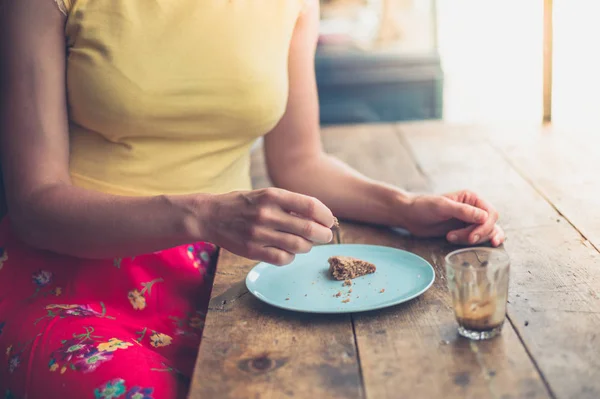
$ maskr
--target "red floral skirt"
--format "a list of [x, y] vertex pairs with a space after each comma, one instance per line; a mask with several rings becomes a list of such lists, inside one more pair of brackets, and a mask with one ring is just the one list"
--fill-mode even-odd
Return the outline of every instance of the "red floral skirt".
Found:
[[0, 397], [20, 399], [57, 398], [86, 398], [161, 399], [182, 398], [186, 396], [200, 341], [216, 264], [217, 248], [208, 242], [182, 246], [158, 252], [129, 258], [102, 260], [84, 260], [33, 249], [23, 244], [11, 233], [9, 223], [6, 218], [0, 225]]

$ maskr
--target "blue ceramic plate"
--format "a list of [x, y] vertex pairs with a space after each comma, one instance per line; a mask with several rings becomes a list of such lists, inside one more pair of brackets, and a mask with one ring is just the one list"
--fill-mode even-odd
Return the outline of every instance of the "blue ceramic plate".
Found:
[[[271, 305], [281, 308], [295, 311], [315, 313], [337, 313], [360, 312], [383, 308], [411, 300], [425, 292], [432, 284], [435, 278], [434, 269], [425, 259], [408, 252], [388, 247], [365, 245], [343, 244], [339, 245], [327, 245], [315, 247], [310, 253], [298, 255], [290, 265], [279, 267], [261, 262], [249, 272], [245, 281], [250, 292], [259, 299]], [[343, 282], [332, 279], [328, 272], [328, 258], [335, 255], [352, 256], [375, 264], [378, 270], [374, 273], [354, 279], [351, 287], [343, 287]]]

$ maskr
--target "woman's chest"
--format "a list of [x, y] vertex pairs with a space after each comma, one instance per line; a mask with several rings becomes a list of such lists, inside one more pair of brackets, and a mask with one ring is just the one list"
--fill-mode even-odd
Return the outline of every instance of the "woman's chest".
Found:
[[271, 124], [281, 117], [287, 100], [287, 60], [290, 40], [299, 9], [298, 1], [247, 0], [175, 1], [160, 0], [154, 1], [80, 0], [72, 10], [67, 23], [69, 46], [67, 78], [71, 120], [112, 140], [135, 136], [213, 134], [217, 125], [220, 134], [237, 133], [240, 126], [257, 127]]

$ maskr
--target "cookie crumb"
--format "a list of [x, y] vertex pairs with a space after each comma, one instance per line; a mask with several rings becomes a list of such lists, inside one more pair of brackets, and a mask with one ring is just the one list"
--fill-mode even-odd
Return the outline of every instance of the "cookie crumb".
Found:
[[352, 293], [353, 290], [351, 289], [349, 289], [348, 293]]
[[350, 298], [345, 298], [347, 299], [342, 300], [342, 303], [346, 303], [350, 302]]
[[352, 286], [352, 281], [350, 279], [346, 279], [343, 284], [343, 286]]
[[290, 300], [290, 299], [289, 297], [284, 300], [288, 301]]
[[380, 290], [379, 293], [384, 293], [385, 291], [384, 287], [383, 289]]
[[339, 291], [333, 296], [336, 297], [340, 297], [342, 295], [341, 291]]

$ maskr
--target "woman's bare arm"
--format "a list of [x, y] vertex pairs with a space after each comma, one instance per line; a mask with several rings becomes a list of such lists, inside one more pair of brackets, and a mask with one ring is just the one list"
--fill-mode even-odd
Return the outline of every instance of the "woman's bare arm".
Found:
[[71, 185], [69, 170], [69, 150], [65, 74], [65, 52], [64, 18], [52, 0], [20, 0], [4, 2], [1, 39], [2, 43], [2, 77], [3, 97], [0, 128], [2, 132], [1, 153], [9, 214], [13, 228], [24, 241], [35, 247], [69, 255], [90, 258], [100, 258], [145, 253], [203, 238], [201, 224], [196, 222], [201, 218], [203, 196], [158, 197], [144, 198], [114, 196], [81, 189]]
[[86, 190], [72, 185], [69, 172], [69, 148], [66, 100], [64, 19], [52, 0], [20, 0], [5, 2], [4, 22], [0, 24], [0, 42], [4, 48], [1, 74], [4, 100], [0, 116], [1, 150], [10, 219], [15, 230], [26, 243], [38, 248], [84, 258], [109, 258], [150, 252], [194, 241], [210, 241], [239, 255], [280, 265], [289, 263], [296, 253], [307, 252], [315, 242], [322, 243], [331, 241], [332, 214], [323, 204], [313, 198], [277, 189], [260, 190], [219, 195], [199, 194], [183, 196], [121, 197]]
[[505, 238], [502, 229], [495, 225], [499, 215], [492, 206], [475, 194], [467, 191], [439, 196], [416, 196], [389, 185], [367, 178], [340, 161], [324, 153], [320, 142], [318, 99], [314, 67], [314, 59], [318, 36], [319, 0], [305, 0], [306, 10], [299, 18], [292, 40], [289, 57], [289, 97], [286, 112], [279, 124], [266, 136], [264, 147], [270, 177], [277, 186], [318, 198], [339, 217], [377, 224], [405, 227], [413, 233], [422, 236], [447, 236], [449, 240], [456, 243], [473, 244], [490, 240], [493, 245], [500, 245]]

